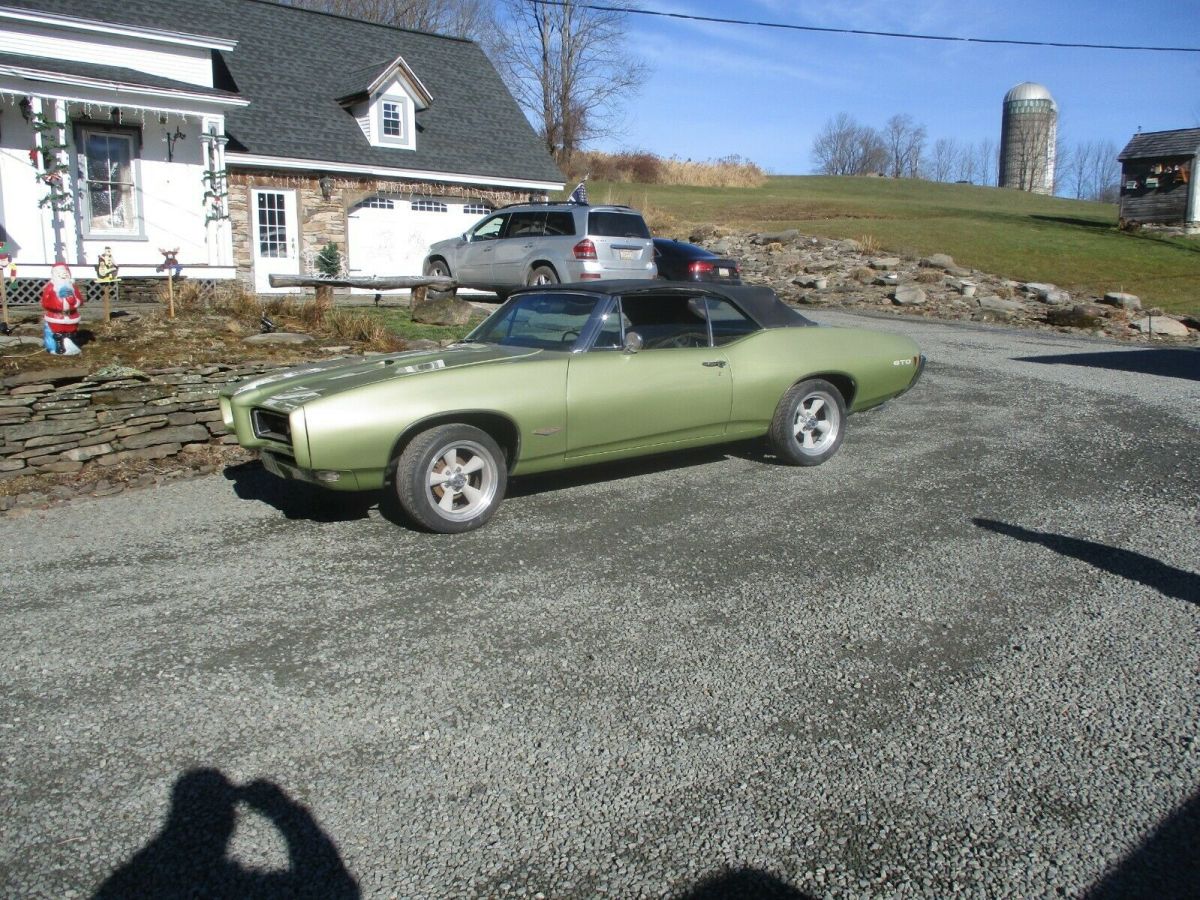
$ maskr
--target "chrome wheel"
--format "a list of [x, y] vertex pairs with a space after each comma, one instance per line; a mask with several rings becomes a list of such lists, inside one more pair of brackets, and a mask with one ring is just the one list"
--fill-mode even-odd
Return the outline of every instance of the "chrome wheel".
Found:
[[498, 482], [496, 461], [484, 447], [472, 441], [461, 441], [448, 448], [433, 460], [427, 470], [428, 501], [435, 507], [438, 514], [451, 521], [470, 520], [491, 505], [495, 497]]
[[413, 438], [394, 462], [394, 485], [399, 503], [410, 520], [429, 530], [442, 533], [460, 533], [480, 527], [490, 519], [502, 501], [507, 481], [507, 463], [504, 453], [490, 434], [476, 427], [464, 424], [449, 424], [431, 428]]
[[559, 280], [554, 270], [548, 266], [538, 266], [531, 271], [525, 283], [530, 286], [536, 286], [558, 284]]
[[804, 397], [797, 406], [792, 427], [793, 435], [798, 444], [801, 452], [811, 455], [819, 455], [835, 443], [840, 432], [841, 415], [835, 400], [826, 391], [816, 390]]
[[832, 384], [824, 379], [814, 378], [795, 385], [786, 392], [779, 402], [768, 433], [769, 444], [781, 461], [792, 465], [813, 466], [821, 464], [835, 453], [843, 440], [845, 428], [846, 406], [842, 393]]

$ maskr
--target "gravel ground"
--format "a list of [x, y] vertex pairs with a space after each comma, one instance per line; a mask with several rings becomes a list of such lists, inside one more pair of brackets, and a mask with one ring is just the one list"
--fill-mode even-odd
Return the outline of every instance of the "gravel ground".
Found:
[[[221, 475], [0, 519], [0, 893], [5, 896], [660, 897], [1198, 896], [1200, 888], [1200, 354], [900, 319], [870, 323], [915, 335], [932, 359], [922, 385], [896, 403], [854, 418], [840, 455], [817, 470], [783, 468], [746, 446], [514, 482], [501, 514], [483, 531], [447, 539], [397, 528], [369, 497], [312, 494], [276, 481], [252, 464]], [[863, 320], [831, 311], [816, 316], [832, 324]]]

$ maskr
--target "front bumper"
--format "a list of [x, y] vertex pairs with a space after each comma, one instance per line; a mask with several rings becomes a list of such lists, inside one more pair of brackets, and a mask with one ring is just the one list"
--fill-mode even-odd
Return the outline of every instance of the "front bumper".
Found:
[[353, 471], [341, 470], [314, 470], [300, 467], [290, 458], [262, 449], [260, 456], [264, 468], [272, 474], [282, 478], [295, 480], [337, 490], [360, 490], [359, 483], [356, 475]]
[[901, 396], [909, 391], [915, 386], [922, 376], [926, 363], [926, 356], [923, 354], [919, 354], [915, 372], [913, 377], [909, 384], [900, 393], [895, 396]]

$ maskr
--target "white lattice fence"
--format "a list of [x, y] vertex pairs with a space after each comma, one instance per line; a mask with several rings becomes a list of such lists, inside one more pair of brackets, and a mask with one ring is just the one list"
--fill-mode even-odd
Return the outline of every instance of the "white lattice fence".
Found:
[[[159, 290], [166, 291], [166, 280], [161, 278], [131, 278], [122, 280], [119, 290], [111, 290], [111, 301], [118, 304], [148, 302], [157, 302]], [[12, 306], [39, 306], [42, 291], [48, 280], [43, 279], [18, 279], [6, 281], [8, 303]], [[176, 281], [176, 290], [181, 289], [185, 285], [193, 286], [198, 289], [204, 302], [211, 302], [216, 294], [219, 284], [229, 284], [208, 279], [191, 279], [183, 278]], [[93, 280], [78, 279], [76, 283], [84, 295], [86, 302], [103, 302], [103, 286]]]

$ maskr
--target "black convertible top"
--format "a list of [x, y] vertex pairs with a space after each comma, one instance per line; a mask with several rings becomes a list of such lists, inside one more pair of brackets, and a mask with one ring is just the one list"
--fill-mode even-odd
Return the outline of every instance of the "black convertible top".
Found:
[[659, 280], [615, 280], [539, 286], [522, 289], [521, 293], [533, 291], [567, 290], [606, 295], [663, 294], [696, 296], [702, 294], [722, 297], [731, 301], [763, 328], [794, 327], [816, 327], [815, 323], [782, 302], [771, 288], [762, 286], [708, 284], [703, 282], [675, 282]]

